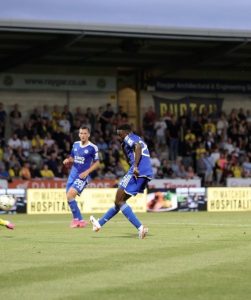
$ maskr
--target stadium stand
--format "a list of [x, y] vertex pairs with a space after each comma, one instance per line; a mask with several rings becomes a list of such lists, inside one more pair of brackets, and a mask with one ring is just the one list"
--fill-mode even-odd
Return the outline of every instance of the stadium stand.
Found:
[[[15, 104], [7, 124], [6, 114], [2, 103], [0, 104], [1, 144], [0, 152], [1, 172], [0, 176], [9, 180], [16, 178], [26, 179], [44, 177], [56, 177], [63, 178], [67, 176], [68, 170], [62, 166], [63, 159], [70, 153], [72, 142], [78, 138], [78, 129], [81, 124], [86, 124], [91, 128], [93, 141], [100, 148], [101, 170], [92, 174], [95, 177], [112, 179], [123, 175], [127, 166], [120, 149], [120, 142], [114, 134], [116, 127], [121, 124], [128, 122], [127, 115], [120, 106], [117, 114], [109, 103], [104, 107], [99, 107], [96, 112], [89, 107], [84, 108], [76, 107], [75, 112], [71, 112], [68, 106], [55, 106], [51, 108], [45, 105], [40, 109], [34, 109], [26, 119], [22, 118], [22, 113]], [[184, 115], [177, 118], [169, 113], [159, 119], [151, 106], [143, 116], [141, 132], [148, 144], [151, 152], [155, 178], [180, 178], [189, 179], [200, 177], [204, 186], [213, 186], [224, 185], [227, 177], [251, 177], [251, 122], [250, 111], [232, 109], [228, 116], [223, 111], [217, 116], [212, 116], [206, 110], [201, 113], [194, 111], [190, 116]], [[11, 127], [10, 136], [6, 136], [5, 131], [6, 125]]]

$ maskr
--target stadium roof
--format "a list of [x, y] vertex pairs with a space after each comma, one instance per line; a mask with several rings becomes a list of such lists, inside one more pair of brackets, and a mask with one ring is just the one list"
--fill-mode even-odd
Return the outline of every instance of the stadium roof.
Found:
[[161, 74], [173, 74], [187, 70], [220, 73], [229, 73], [244, 77], [251, 71], [251, 19], [249, 15], [251, 8], [251, 2], [247, 0], [240, 0], [236, 2], [223, 0], [199, 1], [168, 0], [142, 1], [128, 0], [124, 2], [113, 0], [102, 2], [95, 0], [90, 1], [80, 0], [67, 1], [61, 0], [45, 0], [41, 1], [23, 0], [10, 0], [1, 4], [0, 17], [0, 72], [14, 71], [23, 66], [53, 66], [129, 68], [138, 68], [150, 72], [154, 69], [159, 69]]

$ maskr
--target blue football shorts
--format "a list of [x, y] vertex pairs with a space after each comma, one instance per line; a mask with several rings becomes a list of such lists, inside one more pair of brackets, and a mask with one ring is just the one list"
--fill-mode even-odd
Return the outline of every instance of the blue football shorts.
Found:
[[136, 177], [132, 174], [126, 174], [122, 179], [119, 184], [119, 188], [124, 190], [126, 194], [128, 194], [134, 196], [138, 194], [139, 193], [143, 193], [147, 185], [147, 184], [150, 180], [149, 178], [145, 177]]
[[66, 186], [67, 193], [70, 188], [74, 188], [78, 193], [78, 195], [80, 195], [84, 189], [88, 184], [90, 180], [90, 178], [89, 177], [82, 179], [78, 178], [80, 177], [75, 178], [69, 177]]

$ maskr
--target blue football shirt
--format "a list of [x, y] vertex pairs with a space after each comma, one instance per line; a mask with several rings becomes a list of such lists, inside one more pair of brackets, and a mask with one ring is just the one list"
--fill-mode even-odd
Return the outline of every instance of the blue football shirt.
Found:
[[74, 160], [73, 166], [72, 166], [69, 177], [73, 177], [77, 178], [83, 172], [90, 168], [91, 164], [96, 161], [99, 160], [98, 151], [98, 147], [94, 144], [90, 142], [86, 145], [81, 145], [81, 141], [78, 141], [73, 144], [71, 152], [71, 156]]
[[136, 143], [138, 143], [142, 146], [141, 158], [138, 165], [139, 175], [141, 177], [145, 177], [152, 178], [153, 174], [150, 158], [150, 154], [147, 145], [140, 136], [137, 135], [133, 133], [129, 133], [124, 139], [123, 144], [124, 149], [130, 165], [130, 169], [129, 169], [128, 173], [133, 173], [133, 169], [135, 160], [134, 148]]

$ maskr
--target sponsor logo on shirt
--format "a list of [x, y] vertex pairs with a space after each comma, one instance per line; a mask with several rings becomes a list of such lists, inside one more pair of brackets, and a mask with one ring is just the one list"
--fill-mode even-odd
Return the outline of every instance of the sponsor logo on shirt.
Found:
[[80, 156], [75, 156], [74, 159], [74, 163], [84, 164], [85, 160], [85, 158]]

